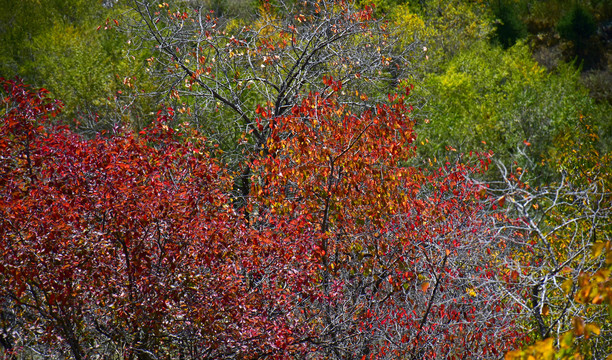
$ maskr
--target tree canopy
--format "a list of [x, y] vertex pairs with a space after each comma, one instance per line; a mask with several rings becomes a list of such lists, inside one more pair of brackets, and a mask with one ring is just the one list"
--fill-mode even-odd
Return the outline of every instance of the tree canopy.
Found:
[[594, 0], [570, 6], [560, 1], [356, 1], [328, 0], [247, 2], [239, 0], [191, 1], [54, 1], [1, 2], [0, 127], [0, 357], [10, 359], [60, 358], [161, 359], [612, 359], [612, 296], [610, 104], [606, 94], [609, 7]]

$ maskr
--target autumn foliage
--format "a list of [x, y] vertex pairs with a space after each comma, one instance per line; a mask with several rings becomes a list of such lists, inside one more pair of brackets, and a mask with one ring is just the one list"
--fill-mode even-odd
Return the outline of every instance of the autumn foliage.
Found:
[[413, 122], [408, 117], [410, 109], [404, 102], [404, 95], [389, 95], [389, 102], [356, 114], [330, 97], [313, 94], [294, 107], [289, 115], [268, 120], [273, 128], [267, 149], [269, 156], [255, 162], [254, 174], [262, 174], [254, 183], [257, 204], [267, 216], [305, 220], [316, 237], [320, 283], [324, 301], [310, 302], [304, 312], [317, 321], [318, 348], [310, 348], [317, 358], [342, 358], [357, 354], [359, 358], [435, 358], [496, 357], [522, 337], [512, 330], [512, 307], [496, 294], [499, 270], [493, 255], [505, 252], [505, 243], [488, 229], [497, 216], [485, 211], [483, 200], [487, 189], [469, 178], [490, 163], [484, 154], [477, 166], [449, 163], [439, 169], [429, 170], [407, 165], [414, 154]]
[[[242, 218], [235, 213], [228, 195], [228, 178], [218, 163], [206, 152], [199, 136], [183, 137], [165, 124], [168, 115], [160, 113], [155, 126], [139, 134], [120, 132], [87, 140], [63, 127], [51, 126], [46, 120], [59, 105], [45, 99], [43, 91], [34, 91], [19, 83], [4, 81], [5, 90], [1, 156], [1, 271], [3, 314], [14, 320], [4, 328], [17, 328], [18, 339], [11, 333], [3, 333], [4, 350], [19, 352], [16, 345], [31, 345], [42, 340], [51, 346], [40, 351], [70, 351], [75, 358], [86, 358], [98, 353], [118, 353], [128, 358], [146, 358], [161, 353], [171, 356], [191, 351], [194, 357], [241, 353], [262, 353], [284, 345], [292, 321], [284, 316], [293, 294], [278, 285], [289, 280], [283, 267], [275, 267], [273, 273], [268, 267], [286, 262], [281, 258], [291, 253], [276, 246], [262, 245], [274, 241], [263, 232], [250, 231]], [[259, 286], [253, 278], [266, 272], [270, 280]], [[309, 273], [300, 271], [294, 278], [306, 280]]]
[[[18, 73], [51, 92], [0, 77], [0, 359], [352, 359], [513, 359], [517, 360], [612, 359], [612, 209], [609, 104], [589, 97], [579, 70], [559, 62], [564, 43], [547, 30], [542, 34], [537, 12], [564, 19], [557, 0], [525, 7], [534, 34], [505, 50], [492, 43], [501, 2], [423, 0], [418, 2], [325, 0], [103, 1], [96, 7], [83, 0], [67, 0], [53, 3], [5, 1], [7, 27], [0, 34], [6, 42], [0, 73]], [[585, 78], [595, 90], [597, 74]]]
[[271, 130], [266, 145], [250, 159], [252, 190], [247, 204], [233, 202], [231, 174], [207, 150], [206, 140], [193, 130], [178, 131], [171, 126], [172, 108], [160, 111], [153, 126], [137, 134], [121, 129], [88, 140], [48, 120], [62, 105], [47, 99], [43, 90], [33, 90], [17, 81], [4, 81], [1, 168], [0, 236], [3, 328], [2, 343], [6, 354], [17, 354], [24, 349], [82, 359], [94, 356], [119, 356], [142, 359], [183, 357], [196, 358], [287, 358], [295, 356], [311, 358], [343, 358], [355, 353], [360, 358], [463, 358], [467, 357], [495, 358], [522, 338], [514, 329], [511, 303], [498, 296], [498, 286], [504, 286], [496, 258], [506, 250], [505, 241], [489, 230], [491, 222], [504, 220], [488, 209], [485, 187], [469, 178], [489, 161], [483, 156], [477, 166], [451, 163], [434, 170], [408, 166], [414, 152], [414, 135], [404, 95], [390, 95], [388, 103], [357, 113], [331, 98], [312, 93], [283, 116], [273, 118], [264, 106], [257, 112]]

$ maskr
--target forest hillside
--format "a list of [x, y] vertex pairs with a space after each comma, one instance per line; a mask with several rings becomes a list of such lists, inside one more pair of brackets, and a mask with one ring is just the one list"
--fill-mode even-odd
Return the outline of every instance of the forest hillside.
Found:
[[612, 4], [605, 0], [96, 0], [0, 0], [0, 359], [6, 359], [538, 359], [612, 359]]

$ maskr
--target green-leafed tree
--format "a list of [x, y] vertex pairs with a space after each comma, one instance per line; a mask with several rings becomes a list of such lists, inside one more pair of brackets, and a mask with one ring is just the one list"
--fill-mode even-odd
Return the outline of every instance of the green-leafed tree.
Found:
[[520, 39], [527, 35], [527, 29], [525, 25], [519, 17], [518, 11], [515, 2], [505, 1], [499, 1], [493, 5], [493, 9], [496, 20], [495, 29], [495, 38], [504, 48], [508, 48], [515, 44]]
[[490, 9], [483, 3], [458, 0], [447, 1], [437, 0], [426, 0], [428, 1], [410, 2], [393, 7], [389, 12], [389, 16], [398, 26], [401, 30], [397, 36], [401, 38], [417, 39], [425, 43], [427, 60], [425, 64], [426, 72], [438, 71], [440, 66], [458, 53], [471, 48], [474, 43], [491, 37], [493, 33], [493, 15]]
[[[0, 76], [7, 78], [18, 76], [24, 78], [28, 83], [47, 88], [54, 97], [66, 103], [62, 117], [85, 132], [94, 132], [123, 123], [138, 125], [144, 111], [149, 112], [159, 106], [142, 100], [123, 102], [122, 94], [138, 85], [147, 87], [143, 83], [135, 84], [144, 75], [143, 62], [132, 54], [127, 54], [127, 44], [129, 38], [115, 31], [116, 24], [112, 19], [122, 11], [120, 3], [113, 2], [76, 0], [28, 1], [11, 1], [1, 0], [0, 6]], [[146, 56], [145, 52], [137, 56]]]
[[605, 116], [610, 110], [607, 105], [597, 105], [589, 98], [586, 90], [579, 84], [579, 73], [570, 66], [561, 66], [556, 73], [549, 73], [532, 59], [529, 48], [521, 42], [507, 51], [484, 42], [480, 42], [471, 49], [460, 53], [445, 65], [443, 73], [429, 75], [417, 90], [419, 96], [427, 100], [423, 107], [422, 118], [417, 128], [421, 141], [429, 145], [422, 147], [422, 156], [432, 158], [448, 155], [448, 149], [461, 153], [476, 149], [493, 150], [499, 160], [506, 163], [522, 158], [519, 153], [526, 152], [533, 161], [521, 165], [531, 169], [535, 175], [545, 175], [547, 170], [543, 168], [541, 161], [555, 146], [554, 138], [566, 127], [574, 125], [577, 118], [582, 114], [588, 115], [592, 122], [601, 123], [602, 148], [609, 137], [609, 125], [606, 125]]
[[1, 59], [0, 66], [0, 76], [9, 77], [18, 75], [25, 78], [28, 82], [43, 83], [43, 77], [40, 71], [42, 66], [38, 63], [39, 57], [36, 53], [44, 51], [44, 49], [36, 49], [42, 44], [35, 44], [36, 38], [54, 31], [54, 27], [77, 28], [81, 33], [87, 28], [96, 27], [95, 23], [105, 18], [109, 10], [102, 6], [102, 2], [93, 2], [81, 0], [54, 0], [46, 1], [26, 0], [22, 1], [0, 0], [0, 7], [0, 55]]

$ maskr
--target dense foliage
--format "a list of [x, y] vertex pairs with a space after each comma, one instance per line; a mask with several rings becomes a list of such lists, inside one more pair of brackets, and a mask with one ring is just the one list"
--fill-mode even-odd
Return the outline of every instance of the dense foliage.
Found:
[[0, 2], [0, 86], [0, 357], [10, 359], [66, 358], [179, 359], [612, 359], [611, 130], [609, 92], [610, 9], [605, 2], [519, 1], [239, 1], [87, 1], [69, 0]]

